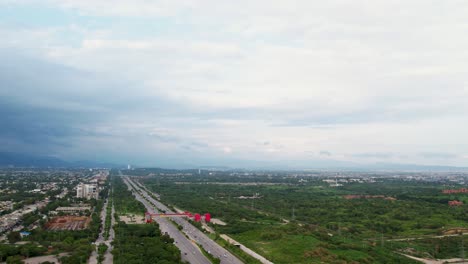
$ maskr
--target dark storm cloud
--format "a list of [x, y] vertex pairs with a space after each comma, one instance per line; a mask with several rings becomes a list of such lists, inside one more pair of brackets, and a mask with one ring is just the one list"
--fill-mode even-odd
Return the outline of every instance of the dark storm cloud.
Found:
[[[122, 139], [127, 142], [132, 142], [147, 135], [158, 142], [180, 144], [185, 143], [184, 139], [170, 134], [154, 132], [148, 134], [148, 130], [155, 124], [159, 118], [169, 118], [183, 116], [189, 118], [198, 113], [183, 105], [155, 96], [150, 97], [146, 95], [132, 92], [139, 84], [120, 79], [116, 76], [100, 76], [57, 64], [51, 63], [43, 59], [23, 56], [14, 51], [0, 49], [0, 115], [1, 119], [0, 134], [0, 151], [17, 152], [30, 152], [40, 154], [50, 154], [60, 149], [65, 150], [72, 149], [79, 152], [80, 145], [87, 142], [87, 138], [92, 138], [108, 144], [117, 138]], [[141, 129], [132, 127], [140, 122], [144, 124]], [[96, 128], [100, 126], [105, 126], [104, 131]]]
[[16, 51], [0, 49], [0, 84], [2, 88], [0, 94], [14, 104], [20, 103], [25, 104], [45, 106], [49, 109], [56, 109], [60, 111], [67, 110], [79, 112], [83, 114], [82, 118], [95, 119], [99, 117], [101, 119], [118, 114], [140, 115], [152, 111], [157, 111], [161, 115], [172, 115], [186, 110], [183, 106], [171, 107], [176, 103], [156, 96], [149, 98], [146, 94], [134, 93], [135, 88], [139, 88], [143, 84], [124, 79], [116, 75], [112, 76], [84, 71], [58, 64], [52, 63], [40, 58], [24, 56]]
[[[2, 88], [0, 92], [0, 114], [1, 118], [0, 137], [3, 141], [16, 142], [28, 149], [22, 151], [40, 152], [42, 150], [48, 150], [54, 146], [69, 146], [68, 138], [91, 133], [82, 127], [88, 124], [93, 124], [104, 119], [102, 108], [93, 106], [97, 102], [91, 100], [92, 78], [88, 75], [70, 68], [23, 56], [13, 50], [0, 50], [0, 84]], [[80, 95], [80, 90], [85, 90], [85, 95]], [[19, 151], [14, 149], [2, 149], [9, 151]]]
[[32, 144], [36, 144], [43, 143], [47, 138], [63, 137], [74, 132], [71, 128], [67, 126], [69, 120], [73, 120], [70, 113], [44, 108], [35, 107], [3, 98], [0, 101], [0, 114], [2, 117], [2, 124], [0, 127], [0, 136], [5, 137], [22, 139], [25, 142]]
[[102, 136], [102, 134], [85, 128], [101, 122], [103, 117], [100, 117], [98, 112], [91, 113], [87, 111], [82, 112], [77, 110], [61, 110], [45, 106], [41, 106], [33, 105], [23, 101], [6, 97], [0, 98], [0, 114], [1, 118], [0, 135], [0, 139], [14, 145], [21, 146], [22, 149], [8, 149], [12, 145], [5, 144], [1, 144], [0, 150], [9, 152], [21, 151], [37, 153], [47, 153], [57, 148], [71, 147], [74, 139], [79, 137], [90, 136]]

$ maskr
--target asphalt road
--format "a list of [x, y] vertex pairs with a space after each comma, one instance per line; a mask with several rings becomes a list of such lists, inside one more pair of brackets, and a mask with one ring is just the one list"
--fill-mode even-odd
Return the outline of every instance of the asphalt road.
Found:
[[107, 209], [108, 200], [106, 198], [106, 201], [103, 206], [103, 210], [101, 210], [101, 216], [100, 214], [102, 226], [101, 232], [99, 234], [98, 238], [95, 242], [96, 248], [97, 249], [93, 251], [88, 261], [88, 264], [96, 264], [98, 263], [97, 258], [98, 257], [97, 250], [98, 245], [99, 245], [102, 243], [104, 243], [104, 238], [103, 233], [104, 235], [105, 228], [104, 223], [105, 225], [105, 220]]
[[[192, 264], [211, 264], [211, 262], [205, 257], [196, 244], [187, 238], [176, 226], [169, 222], [169, 220], [164, 218], [158, 218], [154, 220], [159, 224], [159, 227], [162, 234], [166, 233], [173, 239], [176, 246], [180, 249], [181, 253], [182, 260], [187, 261]], [[158, 210], [146, 200], [135, 190], [133, 193], [138, 201], [140, 201], [146, 208], [148, 212], [157, 214]], [[134, 188], [128, 183], [128, 178], [124, 178], [124, 181], [127, 185], [130, 190]], [[135, 186], [133, 182], [131, 183]]]
[[113, 228], [114, 224], [115, 224], [114, 213], [115, 213], [113, 205], [112, 204], [112, 208], [111, 215], [112, 215], [111, 222], [111, 227], [109, 232], [109, 236], [108, 240], [105, 240], [104, 236], [105, 228], [105, 220], [107, 212], [108, 199], [103, 206], [103, 210], [101, 212], [101, 219], [103, 228], [102, 229], [99, 235], [97, 240], [95, 241], [96, 249], [95, 251], [93, 251], [88, 262], [88, 264], [96, 264], [98, 263], [97, 259], [98, 255], [97, 252], [97, 247], [101, 244], [105, 244], [109, 247], [104, 255], [104, 259], [103, 264], [112, 264], [113, 262], [113, 256], [111, 252], [113, 247], [112, 247], [111, 243], [114, 239], [115, 235]]
[[114, 204], [112, 204], [111, 211], [111, 224], [109, 232], [109, 238], [105, 242], [108, 247], [108, 248], [105, 254], [104, 255], [104, 259], [103, 264], [112, 264], [113, 262], [113, 256], [111, 252], [113, 249], [112, 243], [115, 237], [114, 224], [115, 226], [115, 219], [114, 217], [115, 213]]
[[[188, 222], [187, 220], [179, 217], [175, 217], [171, 219], [178, 224], [183, 227], [183, 232], [192, 240], [203, 247], [207, 252], [221, 260], [221, 264], [240, 264], [244, 263], [228, 251], [211, 239], [201, 231]], [[147, 199], [159, 209], [164, 211], [167, 213], [175, 213], [166, 206], [160, 202], [153, 198], [147, 193], [151, 192], [144, 187], [144, 186], [139, 183], [136, 183], [129, 178], [125, 178], [128, 180], [137, 188], [143, 193], [143, 196]], [[161, 219], [166, 220], [163, 218], [155, 218], [156, 220]]]

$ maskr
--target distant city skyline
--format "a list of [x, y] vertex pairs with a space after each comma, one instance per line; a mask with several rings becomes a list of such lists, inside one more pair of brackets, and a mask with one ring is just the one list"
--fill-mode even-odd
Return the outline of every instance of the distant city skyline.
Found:
[[13, 152], [55, 157], [65, 160], [92, 160], [139, 166], [170, 167], [174, 164], [251, 166], [256, 163], [282, 166], [333, 165], [388, 163], [462, 166], [468, 168], [468, 40], [467, 27], [468, 1], [363, 1], [209, 1], [182, 1], [24, 0], [18, 1], [0, 0], [0, 117], [0, 152]]

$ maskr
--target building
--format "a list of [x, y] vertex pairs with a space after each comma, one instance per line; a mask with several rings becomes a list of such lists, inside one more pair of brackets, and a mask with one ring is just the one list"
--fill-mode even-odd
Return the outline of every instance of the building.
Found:
[[91, 211], [91, 207], [89, 206], [75, 206], [71, 207], [58, 207], [55, 211], [59, 212], [63, 212], [69, 214], [74, 213], [78, 213], [82, 212]]
[[92, 198], [97, 199], [99, 198], [99, 189], [97, 184], [87, 184], [80, 183], [77, 187], [77, 198], [81, 198], [92, 199]]

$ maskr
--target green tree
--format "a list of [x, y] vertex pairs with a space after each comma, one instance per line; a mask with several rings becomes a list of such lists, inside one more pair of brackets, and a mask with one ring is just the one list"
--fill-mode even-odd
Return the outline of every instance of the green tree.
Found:
[[10, 243], [15, 243], [21, 240], [21, 236], [19, 232], [15, 231], [10, 232], [7, 236], [7, 237]]
[[24, 263], [21, 258], [20, 256], [11, 256], [7, 258], [6, 263], [9, 264], [22, 264]]

